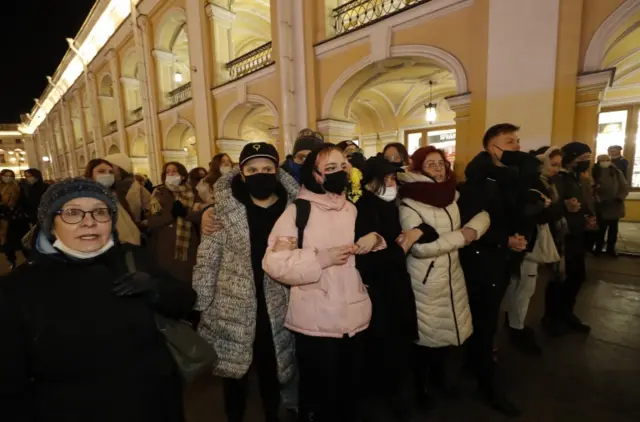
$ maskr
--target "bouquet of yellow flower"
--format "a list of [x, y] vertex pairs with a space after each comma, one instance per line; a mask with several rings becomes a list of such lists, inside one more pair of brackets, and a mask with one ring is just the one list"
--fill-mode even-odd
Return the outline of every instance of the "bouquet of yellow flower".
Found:
[[349, 174], [350, 183], [347, 189], [347, 196], [348, 200], [354, 204], [359, 200], [362, 195], [362, 188], [361, 183], [363, 175], [361, 171], [353, 166]]

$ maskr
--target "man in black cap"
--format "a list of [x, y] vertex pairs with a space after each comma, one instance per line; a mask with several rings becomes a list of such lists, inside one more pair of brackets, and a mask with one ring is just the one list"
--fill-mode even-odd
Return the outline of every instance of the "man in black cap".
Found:
[[553, 283], [552, 289], [547, 292], [547, 306], [546, 313], [543, 319], [543, 326], [553, 334], [561, 334], [569, 330], [584, 333], [590, 333], [590, 327], [579, 320], [573, 311], [577, 296], [583, 283], [586, 279], [586, 264], [585, 235], [587, 230], [596, 230], [596, 219], [593, 212], [590, 208], [581, 177], [590, 168], [592, 151], [588, 145], [580, 142], [571, 142], [562, 147], [564, 169], [558, 175], [555, 183], [560, 199], [564, 201], [569, 232], [565, 240], [565, 249], [564, 253], [566, 278], [564, 283]]
[[294, 375], [293, 335], [284, 327], [288, 298], [288, 289], [270, 278], [261, 267], [266, 250], [268, 237], [275, 223], [288, 205], [296, 198], [299, 188], [289, 175], [278, 169], [279, 157], [274, 146], [264, 142], [246, 144], [240, 155], [240, 169], [223, 176], [216, 182], [215, 197], [215, 215], [220, 219], [221, 229], [210, 235], [204, 235], [198, 250], [197, 264], [194, 268], [193, 286], [199, 295], [194, 309], [201, 312], [200, 334], [215, 347], [220, 359], [213, 370], [215, 374], [222, 377], [226, 413], [228, 422], [242, 422], [244, 414], [249, 386], [248, 368], [253, 367], [257, 370], [265, 422], [277, 422], [281, 385], [289, 382]]
[[317, 147], [322, 145], [324, 141], [323, 136], [319, 133], [307, 128], [300, 131], [294, 145], [293, 154], [282, 164], [281, 168], [288, 173], [300, 184], [300, 170], [308, 154]]

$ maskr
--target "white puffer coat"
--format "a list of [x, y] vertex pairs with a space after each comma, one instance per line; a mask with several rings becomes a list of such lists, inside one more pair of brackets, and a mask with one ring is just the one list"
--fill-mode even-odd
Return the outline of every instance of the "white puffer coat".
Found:
[[[404, 197], [400, 207], [400, 217], [403, 230], [409, 230], [424, 223], [434, 228], [440, 236], [435, 242], [414, 245], [407, 259], [407, 266], [411, 277], [416, 303], [420, 345], [430, 347], [443, 347], [453, 345], [457, 346], [463, 344], [473, 331], [472, 320], [464, 276], [458, 256], [458, 250], [466, 245], [461, 230], [460, 214], [456, 201], [444, 208], [439, 208]], [[465, 225], [474, 229], [480, 238], [487, 230], [490, 223], [489, 215], [485, 212], [481, 212]], [[406, 173], [400, 176], [405, 183], [422, 182], [434, 182], [430, 178], [414, 173]]]

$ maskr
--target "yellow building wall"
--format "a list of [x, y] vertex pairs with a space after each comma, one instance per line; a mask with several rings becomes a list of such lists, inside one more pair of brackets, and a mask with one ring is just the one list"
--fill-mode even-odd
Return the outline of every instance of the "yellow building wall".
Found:
[[580, 41], [579, 64], [580, 71], [582, 70], [587, 50], [593, 36], [603, 22], [624, 0], [583, 0], [582, 27]]

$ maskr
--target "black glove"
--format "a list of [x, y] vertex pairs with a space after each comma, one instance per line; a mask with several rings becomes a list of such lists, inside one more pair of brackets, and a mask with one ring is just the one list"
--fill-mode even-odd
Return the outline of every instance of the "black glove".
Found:
[[113, 292], [118, 296], [147, 296], [151, 299], [156, 296], [157, 288], [157, 280], [153, 278], [148, 274], [143, 272], [137, 272], [133, 273], [128, 273], [114, 281], [114, 285]]
[[173, 204], [172, 209], [172, 214], [173, 218], [183, 217], [181, 218], [187, 217], [188, 211], [186, 208], [180, 201], [176, 200]]
[[430, 243], [435, 241], [439, 239], [439, 235], [437, 231], [431, 226], [425, 223], [421, 223], [417, 228], [421, 230], [423, 234], [417, 242], [417, 243], [422, 244]]

